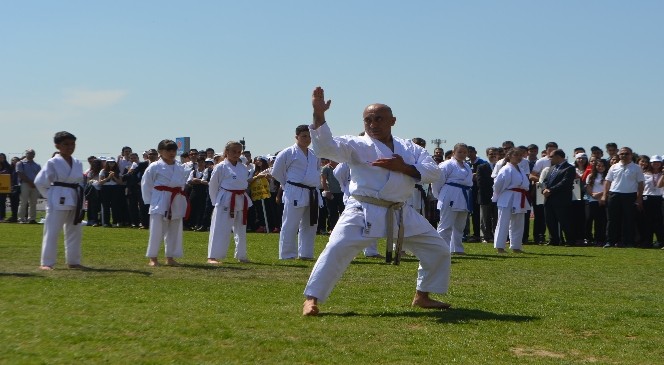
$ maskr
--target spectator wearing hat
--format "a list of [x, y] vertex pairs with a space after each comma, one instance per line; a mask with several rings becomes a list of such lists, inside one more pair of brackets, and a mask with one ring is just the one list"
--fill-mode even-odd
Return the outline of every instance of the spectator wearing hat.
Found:
[[16, 171], [20, 180], [20, 201], [18, 213], [19, 218], [19, 222], [25, 223], [36, 224], [36, 215], [37, 201], [39, 198], [40, 194], [34, 183], [35, 178], [41, 169], [41, 166], [34, 161], [35, 152], [32, 148], [25, 151], [25, 158], [20, 161], [16, 166]]
[[208, 195], [208, 181], [204, 177], [206, 170], [206, 166], [205, 162], [206, 158], [206, 151], [200, 151], [196, 157], [197, 160], [192, 169], [187, 180], [187, 184], [190, 190], [189, 200], [191, 207], [188, 226], [194, 230], [200, 230], [206, 225], [204, 221], [206, 200], [206, 196]]
[[[643, 207], [643, 191], [645, 178], [642, 169], [633, 162], [632, 151], [630, 147], [622, 147], [618, 153], [619, 161], [610, 167], [605, 180], [604, 189], [604, 193], [601, 201], [607, 205], [608, 213], [608, 243], [603, 247], [608, 248], [614, 246], [618, 247], [625, 246], [632, 246], [635, 238], [634, 229], [634, 204], [640, 211]], [[622, 241], [618, 233], [622, 230]]]
[[575, 245], [580, 246], [584, 245], [585, 227], [585, 206], [586, 202], [585, 197], [585, 181], [581, 180], [589, 165], [588, 157], [583, 148], [580, 147], [576, 149], [574, 165], [576, 174], [576, 178], [574, 180], [573, 198], [571, 204], [570, 218], [571, 228], [573, 236], [567, 242], [570, 244], [574, 243]]
[[639, 216], [638, 220], [640, 224], [639, 227], [641, 242], [641, 247], [648, 248], [653, 247], [653, 234], [656, 238], [656, 247], [660, 247], [664, 240], [664, 225], [662, 211], [662, 204], [664, 189], [659, 187], [658, 184], [661, 179], [662, 173], [662, 156], [656, 155], [648, 158], [646, 155], [640, 157], [639, 164], [644, 172], [643, 210]]

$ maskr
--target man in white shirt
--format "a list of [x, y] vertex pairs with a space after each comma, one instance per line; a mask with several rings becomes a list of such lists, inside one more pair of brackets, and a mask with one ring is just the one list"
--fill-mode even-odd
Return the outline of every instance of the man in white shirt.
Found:
[[[619, 150], [618, 154], [620, 161], [609, 168], [604, 185], [604, 194], [600, 201], [601, 204], [607, 204], [608, 220], [608, 243], [603, 247], [608, 248], [615, 244], [616, 247], [627, 246], [632, 246], [634, 243], [634, 228], [635, 204], [637, 209], [643, 210], [643, 200], [642, 200], [645, 178], [641, 168], [633, 162], [632, 151], [630, 147], [624, 147]], [[617, 236], [622, 229], [622, 242]]]

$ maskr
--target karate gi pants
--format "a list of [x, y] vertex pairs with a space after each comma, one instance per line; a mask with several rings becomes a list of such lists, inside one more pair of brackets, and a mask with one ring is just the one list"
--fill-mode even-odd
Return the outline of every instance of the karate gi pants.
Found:
[[468, 215], [468, 211], [455, 211], [444, 207], [440, 212], [440, 219], [437, 230], [439, 234], [449, 247], [451, 253], [463, 253], [464, 249], [462, 240], [463, 238], [463, 232], [466, 224], [466, 220]]
[[51, 266], [55, 265], [57, 256], [57, 243], [60, 232], [64, 229], [64, 239], [66, 263], [69, 265], [79, 265], [81, 262], [81, 250], [82, 228], [81, 223], [74, 225], [73, 222], [76, 210], [53, 210], [51, 209], [47, 211], [43, 231], [41, 259], [41, 266]]
[[[310, 206], [299, 207], [295, 207], [289, 204], [284, 207], [281, 230], [279, 240], [279, 259], [291, 259], [299, 257], [304, 258], [314, 258], [314, 242], [316, 234], [317, 225], [310, 225]], [[313, 209], [318, 209], [318, 207], [313, 207]]]
[[230, 242], [230, 237], [231, 231], [234, 232], [235, 250], [234, 257], [239, 260], [243, 260], [247, 259], [246, 225], [243, 224], [243, 215], [242, 210], [234, 212], [235, 217], [230, 217], [229, 211], [222, 210], [217, 207], [213, 211], [211, 223], [208, 246], [208, 258], [225, 259]]
[[151, 214], [150, 217], [149, 240], [146, 256], [150, 258], [157, 257], [162, 240], [163, 240], [165, 247], [165, 257], [170, 257], [175, 258], [183, 256], [183, 248], [182, 239], [183, 225], [182, 218], [173, 219], [169, 220], [165, 220], [163, 215], [159, 214]]
[[[376, 241], [376, 237], [364, 237], [362, 234], [364, 227], [344, 224], [343, 215], [331, 235], [328, 243], [315, 264], [305, 289], [304, 295], [315, 297], [321, 302], [325, 302], [329, 296], [332, 290], [355, 256], [362, 250]], [[420, 261], [416, 289], [420, 291], [443, 294], [448, 291], [451, 260], [449, 248], [433, 228], [431, 230], [422, 234], [404, 238], [403, 248], [414, 253]]]
[[498, 221], [494, 239], [494, 248], [500, 248], [504, 249], [506, 247], [506, 243], [509, 233], [510, 243], [510, 248], [513, 250], [518, 249], [522, 249], [522, 242], [524, 227], [525, 226], [524, 217], [526, 213], [511, 213], [512, 208], [502, 207], [498, 207]]

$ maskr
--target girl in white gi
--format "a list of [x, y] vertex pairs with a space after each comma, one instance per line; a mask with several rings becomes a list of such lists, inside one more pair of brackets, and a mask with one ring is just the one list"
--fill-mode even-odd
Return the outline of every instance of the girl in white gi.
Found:
[[149, 205], [150, 222], [149, 231], [149, 241], [146, 255], [149, 259], [149, 266], [159, 266], [157, 256], [162, 240], [164, 241], [166, 261], [167, 265], [178, 265], [174, 258], [183, 256], [182, 237], [183, 219], [187, 214], [188, 203], [184, 193], [184, 189], [189, 174], [182, 165], [176, 161], [177, 149], [177, 143], [171, 140], [163, 140], [158, 144], [159, 160], [150, 164], [144, 173], [141, 183], [141, 189], [144, 202]]
[[443, 162], [438, 165], [441, 172], [440, 179], [432, 183], [432, 191], [438, 194], [438, 208], [440, 211], [440, 219], [437, 230], [440, 235], [449, 246], [452, 254], [462, 255], [465, 254], [462, 240], [468, 212], [472, 210], [473, 202], [472, 192], [473, 176], [472, 170], [469, 164], [465, 162], [468, 152], [467, 144], [459, 143], [454, 146], [452, 158]]
[[80, 224], [82, 217], [84, 175], [82, 163], [72, 156], [76, 145], [76, 137], [71, 133], [63, 131], [55, 134], [54, 139], [55, 146], [60, 153], [49, 159], [45, 166], [37, 175], [34, 182], [40, 193], [47, 198], [46, 215], [43, 232], [41, 263], [40, 270], [52, 270], [57, 258], [57, 241], [60, 233], [64, 228], [64, 240], [66, 261], [69, 268], [80, 269], [85, 268], [80, 264], [81, 258], [81, 247], [82, 225]]
[[494, 182], [494, 189], [492, 200], [497, 203], [498, 211], [498, 219], [497, 226], [494, 237], [494, 246], [498, 253], [505, 253], [505, 247], [509, 232], [510, 246], [513, 252], [518, 253], [522, 253], [522, 241], [524, 226], [524, 214], [531, 208], [528, 199], [529, 181], [527, 172], [522, 169], [519, 165], [523, 157], [523, 152], [517, 148], [513, 148], [507, 152], [505, 159], [508, 162], [499, 170]]
[[231, 231], [234, 233], [235, 247], [234, 257], [240, 262], [249, 262], [247, 256], [246, 229], [248, 208], [253, 204], [246, 191], [251, 173], [240, 160], [243, 146], [239, 142], [231, 141], [225, 145], [224, 155], [225, 159], [214, 167], [209, 184], [209, 193], [211, 201], [215, 208], [212, 215], [208, 247], [208, 263], [217, 265], [221, 263], [220, 259], [224, 259], [228, 249]]

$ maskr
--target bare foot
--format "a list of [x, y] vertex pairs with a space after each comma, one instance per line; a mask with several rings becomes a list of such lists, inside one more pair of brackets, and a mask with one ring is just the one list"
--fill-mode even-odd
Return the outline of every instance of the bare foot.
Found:
[[42, 265], [38, 267], [40, 268], [38, 269], [46, 271], [51, 271], [55, 269], [52, 266]]
[[319, 313], [319, 309], [317, 305], [317, 299], [315, 298], [307, 298], [304, 303], [303, 306], [303, 315], [306, 316], [315, 316]]
[[221, 262], [214, 258], [209, 258], [207, 261], [208, 264], [219, 265], [221, 264]]
[[177, 261], [172, 258], [167, 258], [166, 265], [171, 266], [180, 266], [180, 265]]
[[159, 263], [157, 259], [155, 258], [150, 258], [150, 260], [148, 264], [150, 266], [154, 267], [159, 266]]
[[425, 292], [417, 291], [415, 296], [412, 302], [412, 306], [417, 307], [428, 309], [449, 309], [452, 305], [441, 301], [435, 300], [429, 297], [429, 293]]
[[72, 265], [68, 265], [68, 268], [71, 269], [78, 269], [82, 270], [89, 269], [89, 268], [80, 264], [74, 264]]
[[505, 249], [501, 248], [497, 248], [497, 253], [502, 254], [506, 253]]

